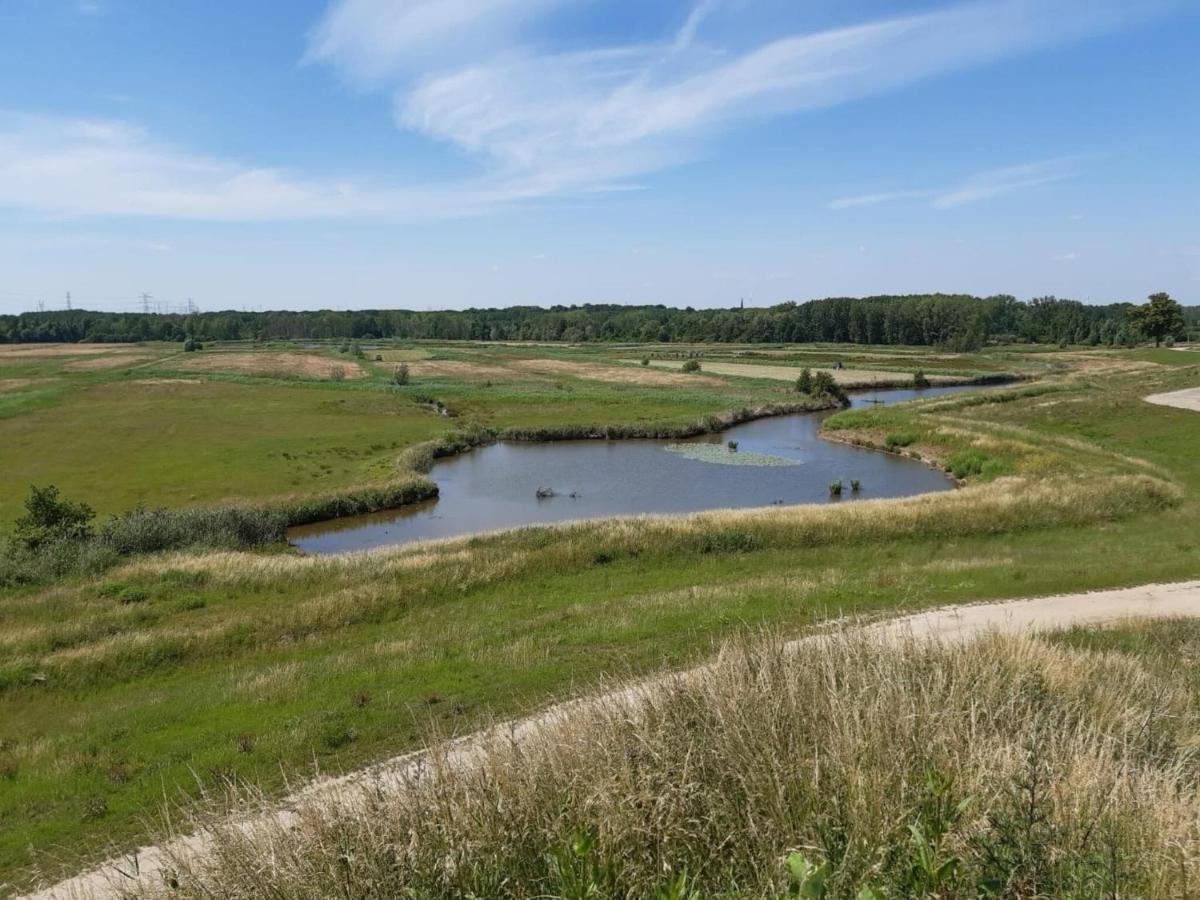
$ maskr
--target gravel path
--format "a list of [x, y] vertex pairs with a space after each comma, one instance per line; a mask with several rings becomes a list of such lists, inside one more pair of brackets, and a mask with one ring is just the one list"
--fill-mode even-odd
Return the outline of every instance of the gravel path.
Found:
[[[908, 635], [936, 637], [952, 641], [966, 640], [990, 631], [1017, 633], [1048, 630], [1072, 625], [1104, 623], [1131, 617], [1163, 617], [1200, 616], [1200, 580], [1131, 588], [940, 608], [863, 626], [882, 639]], [[157, 885], [172, 855], [188, 857], [206, 854], [210, 843], [203, 833], [177, 838], [164, 845], [144, 848], [25, 897], [29, 900], [97, 900], [116, 897], [139, 884]], [[286, 826], [297, 821], [296, 808], [311, 801], [353, 803], [365, 787], [381, 791], [398, 790], [426, 771], [422, 766], [423, 755], [420, 751], [397, 757], [343, 777], [323, 779], [281, 801], [274, 810], [242, 822], [244, 828], [274, 821]], [[585, 710], [591, 704], [615, 700], [635, 700], [641, 692], [665, 681], [661, 677], [600, 698], [585, 698], [560, 704], [531, 717], [512, 722], [458, 740], [447, 753], [447, 761], [453, 766], [468, 766], [492, 740], [525, 741], [562, 716]], [[1197, 406], [1186, 407], [1200, 409], [1200, 389], [1195, 390]]]
[[1196, 411], [1200, 411], [1200, 387], [1198, 387], [1151, 395], [1143, 398], [1148, 402], [1158, 405], [1167, 406]]

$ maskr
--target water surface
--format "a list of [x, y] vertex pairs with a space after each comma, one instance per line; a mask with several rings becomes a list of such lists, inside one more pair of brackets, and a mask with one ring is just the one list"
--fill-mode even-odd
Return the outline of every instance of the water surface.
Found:
[[[792, 463], [765, 466], [729, 465], [689, 458], [667, 448], [684, 442], [660, 440], [589, 440], [536, 443], [500, 442], [436, 463], [429, 476], [440, 486], [438, 499], [376, 514], [332, 520], [290, 529], [289, 541], [309, 553], [342, 552], [542, 523], [645, 513], [683, 513], [717, 509], [905, 496], [952, 488], [952, 482], [942, 473], [904, 457], [822, 440], [816, 436], [822, 419], [831, 413], [803, 413], [757, 420], [687, 441], [725, 446], [730, 439], [738, 441], [738, 452], [761, 454]], [[890, 390], [851, 398], [854, 408], [876, 400], [889, 403], [973, 389], [969, 387], [935, 387], [922, 390]], [[842, 500], [830, 500], [829, 484], [840, 478], [845, 484]], [[859, 479], [862, 491], [851, 494], [850, 479]], [[553, 490], [553, 496], [538, 498], [538, 488]]]

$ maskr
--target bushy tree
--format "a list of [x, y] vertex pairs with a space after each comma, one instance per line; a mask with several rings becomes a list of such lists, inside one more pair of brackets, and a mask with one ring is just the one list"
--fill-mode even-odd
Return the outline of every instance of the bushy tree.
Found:
[[811, 370], [807, 367], [802, 369], [800, 374], [796, 382], [796, 391], [803, 394], [813, 394], [813, 378]]
[[1155, 345], [1159, 346], [1164, 339], [1173, 338], [1183, 332], [1185, 327], [1183, 307], [1164, 292], [1149, 295], [1148, 303], [1130, 310], [1129, 317], [1143, 333], [1155, 340]]
[[829, 397], [844, 403], [847, 399], [845, 391], [837, 382], [831, 373], [824, 371], [818, 371], [813, 377], [813, 384], [812, 395], [816, 397]]
[[57, 486], [50, 485], [44, 488], [32, 486], [30, 495], [25, 502], [26, 515], [18, 519], [15, 524], [15, 539], [29, 549], [36, 549], [44, 544], [57, 540], [71, 540], [80, 541], [89, 539], [93, 534], [91, 522], [96, 513], [86, 504], [61, 498]]

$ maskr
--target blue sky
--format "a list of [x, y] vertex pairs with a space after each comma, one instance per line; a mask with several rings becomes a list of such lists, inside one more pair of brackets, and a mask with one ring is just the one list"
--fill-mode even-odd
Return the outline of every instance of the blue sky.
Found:
[[143, 290], [170, 307], [192, 298], [200, 308], [424, 308], [598, 302], [715, 306], [828, 296], [935, 291], [1069, 296], [1093, 302], [1134, 300], [1164, 289], [1188, 303], [1200, 303], [1200, 7], [1196, 0], [989, 0], [913, 3], [828, 0], [259, 0], [242, 4], [192, 0], [0, 0], [0, 311], [62, 306], [69, 290], [77, 307], [132, 310]]

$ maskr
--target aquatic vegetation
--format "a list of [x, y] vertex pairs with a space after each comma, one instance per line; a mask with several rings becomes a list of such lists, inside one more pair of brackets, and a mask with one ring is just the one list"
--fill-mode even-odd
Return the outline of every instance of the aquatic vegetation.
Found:
[[714, 464], [748, 466], [800, 466], [801, 461], [784, 457], [750, 451], [737, 451], [736, 442], [731, 442], [729, 447], [717, 444], [705, 443], [683, 443], [666, 445], [666, 450], [686, 458]]

